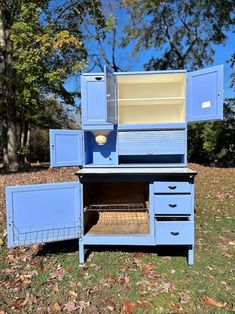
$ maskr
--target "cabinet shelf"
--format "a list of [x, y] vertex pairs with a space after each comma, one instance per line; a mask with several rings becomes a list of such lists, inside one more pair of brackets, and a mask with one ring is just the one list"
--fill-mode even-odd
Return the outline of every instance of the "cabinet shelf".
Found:
[[162, 101], [181, 100], [185, 100], [185, 97], [158, 97], [154, 98], [120, 98], [119, 97], [118, 102], [123, 101], [123, 102], [130, 101], [156, 101], [154, 100], [159, 101], [160, 101], [164, 100]]

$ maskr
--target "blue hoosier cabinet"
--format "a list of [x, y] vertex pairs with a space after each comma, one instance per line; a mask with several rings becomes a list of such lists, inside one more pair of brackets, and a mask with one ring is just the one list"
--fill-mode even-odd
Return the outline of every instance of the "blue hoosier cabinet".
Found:
[[193, 266], [194, 246], [194, 178], [197, 173], [187, 167], [187, 122], [218, 120], [223, 118], [223, 66], [218, 66], [192, 72], [177, 71], [115, 73], [106, 66], [103, 73], [95, 73], [83, 74], [81, 78], [82, 112], [82, 130], [50, 130], [50, 155], [52, 167], [73, 166], [80, 166], [74, 182], [70, 182], [10, 187], [6, 187], [7, 211], [8, 246], [11, 247], [71, 239], [79, 239], [79, 255], [80, 263], [84, 263], [84, 248], [90, 245], [130, 245], [145, 246], [168, 245], [185, 246], [188, 251], [188, 264]]

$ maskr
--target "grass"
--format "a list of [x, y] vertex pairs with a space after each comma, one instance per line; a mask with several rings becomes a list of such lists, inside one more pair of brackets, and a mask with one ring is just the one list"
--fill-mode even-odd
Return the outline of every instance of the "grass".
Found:
[[214, 313], [232, 313], [235, 309], [234, 289], [235, 267], [234, 263], [235, 249], [235, 224], [233, 219], [235, 203], [235, 169], [227, 168], [212, 168], [191, 164], [191, 168], [197, 171], [195, 201], [196, 248], [195, 255], [195, 266], [190, 268], [187, 264], [185, 252], [181, 250], [175, 251], [170, 248], [114, 247], [91, 247], [86, 265], [78, 265], [77, 242], [72, 241], [50, 244], [43, 247], [37, 246], [12, 250], [7, 250], [5, 232], [5, 203], [3, 190], [4, 186], [9, 185], [67, 181], [74, 180], [73, 173], [77, 169], [44, 169], [37, 171], [0, 176], [1, 190], [1, 200], [0, 271], [0, 313], [57, 313], [64, 312], [87, 313]]

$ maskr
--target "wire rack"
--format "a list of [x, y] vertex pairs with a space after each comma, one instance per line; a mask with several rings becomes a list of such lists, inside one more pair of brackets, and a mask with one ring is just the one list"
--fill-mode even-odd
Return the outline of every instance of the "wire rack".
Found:
[[107, 211], [111, 212], [122, 211], [147, 211], [146, 204], [141, 202], [132, 203], [125, 202], [121, 203], [115, 203], [117, 204], [109, 203], [101, 203], [89, 204], [86, 208], [85, 206], [85, 211], [99, 211], [103, 212]]
[[82, 226], [81, 222], [76, 224], [74, 223], [68, 223], [49, 225], [37, 226], [33, 226], [26, 228], [19, 228], [12, 223], [13, 231], [13, 241], [15, 245], [28, 245], [38, 243], [42, 243], [74, 239], [78, 238], [82, 236]]

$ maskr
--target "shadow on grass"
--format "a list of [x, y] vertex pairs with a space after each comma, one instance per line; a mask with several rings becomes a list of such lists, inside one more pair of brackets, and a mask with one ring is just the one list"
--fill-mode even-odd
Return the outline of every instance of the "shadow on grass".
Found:
[[[86, 257], [87, 259], [92, 252], [109, 252], [109, 253], [118, 251], [124, 253], [128, 253], [132, 254], [136, 253], [151, 254], [155, 254], [158, 256], [166, 257], [167, 256], [179, 256], [187, 257], [187, 248], [190, 246], [132, 246], [128, 245], [124, 246], [118, 245], [85, 245], [86, 251]], [[47, 254], [54, 254], [78, 252], [78, 240], [69, 240], [67, 241], [63, 241], [46, 244], [43, 246], [42, 250], [39, 251], [37, 255], [39, 256], [43, 256]]]

